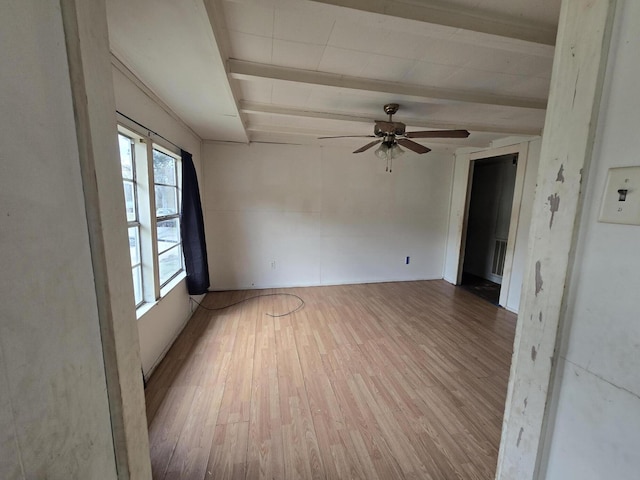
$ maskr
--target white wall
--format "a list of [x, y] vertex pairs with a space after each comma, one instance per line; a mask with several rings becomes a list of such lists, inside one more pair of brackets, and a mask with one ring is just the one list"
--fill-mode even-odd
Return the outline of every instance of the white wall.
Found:
[[560, 354], [559, 373], [554, 386], [554, 400], [547, 441], [548, 461], [545, 479], [579, 478], [585, 480], [608, 478], [619, 480], [637, 479], [640, 468], [638, 449], [640, 442], [640, 318], [638, 296], [640, 289], [640, 226], [612, 225], [597, 221], [607, 170], [612, 167], [640, 165], [640, 135], [640, 97], [637, 92], [640, 69], [636, 54], [640, 49], [640, 3], [632, 1], [619, 1], [612, 40], [593, 156], [585, 197], [574, 270], [571, 276], [566, 317]]
[[[514, 206], [519, 210], [519, 218], [515, 238], [513, 258], [505, 308], [516, 313], [518, 312], [527, 251], [527, 243], [531, 221], [532, 203], [535, 192], [536, 180], [540, 156], [541, 139], [538, 138], [521, 144], [508, 145], [471, 154], [462, 152], [456, 154], [451, 200], [451, 207], [448, 222], [448, 232], [443, 279], [456, 285], [458, 272], [463, 231], [467, 192], [469, 182], [470, 158], [484, 158], [507, 154], [511, 152], [520, 152], [519, 162], [523, 161], [522, 155], [526, 155], [526, 164], [524, 172], [521, 202]], [[513, 194], [517, 199], [517, 191]], [[516, 189], [519, 183], [516, 179]]]
[[[348, 148], [260, 144], [242, 145], [209, 143], [204, 145], [205, 199], [205, 220], [212, 287], [218, 289], [279, 287], [442, 278], [453, 158], [450, 153], [431, 153], [421, 156], [409, 152], [395, 163], [393, 174], [384, 173], [383, 162], [370, 153], [353, 155]], [[410, 256], [410, 265], [405, 264], [405, 256]]]
[[[124, 74], [116, 66], [112, 68], [117, 110], [163, 136], [192, 154], [202, 192], [204, 183], [201, 158], [201, 140], [180, 121], [170, 114], [148, 90], [137, 82], [135, 78]], [[167, 351], [190, 317], [192, 312], [185, 281], [183, 279], [172, 291], [142, 315], [138, 321], [138, 326], [140, 341], [140, 353], [144, 374], [148, 376]]]
[[0, 109], [3, 113], [0, 129], [1, 160], [0, 191], [0, 263], [2, 270], [0, 282], [0, 477], [4, 480], [39, 478], [116, 479], [116, 473], [93, 272], [89, 242], [64, 35], [59, 3], [33, 0], [4, 1], [0, 7], [0, 62], [3, 71], [0, 84]]

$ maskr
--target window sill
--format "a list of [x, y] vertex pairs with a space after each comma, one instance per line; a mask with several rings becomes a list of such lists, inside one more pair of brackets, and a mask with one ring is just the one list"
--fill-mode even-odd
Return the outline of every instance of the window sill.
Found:
[[186, 272], [182, 271], [166, 285], [160, 289], [160, 298], [156, 301], [144, 303], [136, 309], [136, 316], [137, 320], [139, 320], [154, 307], [159, 303], [175, 288], [186, 278]]
[[186, 278], [186, 272], [183, 270], [164, 286], [160, 289], [160, 300], [164, 297], [171, 291], [181, 282]]

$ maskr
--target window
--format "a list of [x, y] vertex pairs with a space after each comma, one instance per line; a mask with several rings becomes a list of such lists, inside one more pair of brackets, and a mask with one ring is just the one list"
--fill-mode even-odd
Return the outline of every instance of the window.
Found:
[[140, 224], [138, 210], [135, 163], [134, 148], [134, 143], [133, 139], [120, 133], [118, 136], [125, 203], [128, 226], [129, 248], [132, 267], [132, 271], [134, 295], [136, 307], [143, 303], [143, 291], [142, 260], [140, 240]]
[[152, 141], [151, 137], [139, 135], [125, 127], [119, 126], [118, 137], [127, 223], [135, 302], [137, 307], [154, 302], [160, 298], [169, 283], [184, 271], [184, 265], [180, 227], [180, 202], [181, 196], [180, 157], [165, 146]]
[[164, 286], [179, 273], [183, 270], [183, 264], [180, 231], [178, 175], [177, 170], [177, 159], [166, 153], [155, 148], [153, 148], [153, 166], [156, 212], [159, 276], [160, 286]]

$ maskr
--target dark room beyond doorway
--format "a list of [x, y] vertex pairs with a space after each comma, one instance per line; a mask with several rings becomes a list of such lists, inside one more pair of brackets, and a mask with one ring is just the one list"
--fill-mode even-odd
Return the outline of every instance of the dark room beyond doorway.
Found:
[[494, 304], [498, 305], [506, 252], [517, 167], [517, 153], [477, 160], [473, 164], [473, 173], [468, 212], [463, 270], [461, 286]]

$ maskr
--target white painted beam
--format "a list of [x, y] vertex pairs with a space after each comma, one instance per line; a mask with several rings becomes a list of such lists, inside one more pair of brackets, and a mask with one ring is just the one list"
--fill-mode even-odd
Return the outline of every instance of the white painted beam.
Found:
[[[308, 137], [312, 140], [316, 140], [320, 137], [325, 136], [330, 136], [349, 135], [349, 133], [326, 130], [309, 129], [297, 127], [259, 124], [249, 123], [246, 128], [250, 132], [274, 134], [290, 136], [292, 139], [297, 136]], [[466, 139], [448, 139], [444, 138], [430, 139], [413, 139], [419, 143], [432, 144], [437, 144], [454, 148], [465, 147], [486, 147], [488, 143], [485, 138], [479, 139], [474, 139], [470, 137]], [[359, 134], [355, 133], [353, 138], [320, 140], [320, 142], [326, 143], [334, 141], [352, 141], [356, 142], [359, 140], [366, 142], [368, 139], [363, 136], [362, 138], [357, 138]], [[368, 135], [366, 133], [361, 135]]]
[[516, 333], [496, 478], [500, 480], [532, 480], [538, 477], [543, 447], [544, 429], [549, 413], [550, 387], [557, 364], [556, 346], [566, 308], [565, 294], [571, 287], [567, 283], [574, 255], [582, 201], [581, 190], [590, 162], [606, 65], [615, 0], [563, 0], [552, 77], [548, 110], [546, 117], [528, 247], [528, 256]]
[[[334, 112], [324, 112], [280, 106], [276, 105], [245, 101], [240, 101], [240, 108], [243, 113], [252, 114], [259, 114], [278, 115], [290, 117], [316, 118], [321, 119], [354, 122], [359, 122], [369, 124], [373, 124], [375, 118]], [[527, 135], [536, 136], [541, 135], [541, 129], [512, 127], [507, 127], [488, 124], [455, 123], [438, 121], [427, 121], [402, 117], [400, 120], [408, 126], [418, 127], [432, 129], [465, 129], [470, 131], [481, 132], [506, 134], [511, 135]]]
[[242, 80], [258, 78], [316, 85], [364, 91], [379, 92], [430, 101], [469, 103], [518, 108], [539, 109], [546, 109], [546, 100], [490, 94], [405, 84], [347, 76], [330, 73], [298, 69], [244, 61], [236, 59], [229, 59], [227, 64], [229, 73], [233, 78]]
[[440, 1], [423, 0], [419, 3], [394, 0], [312, 0], [321, 3], [407, 19], [492, 35], [529, 42], [547, 45], [554, 45], [556, 36], [556, 29], [552, 27], [543, 25], [536, 25], [516, 19], [505, 17], [501, 18], [493, 14], [488, 14], [476, 9], [461, 8], [444, 4]]
[[115, 160], [119, 158], [116, 139], [115, 101], [109, 52], [109, 38], [104, 0], [62, 0], [59, 5], [62, 14], [78, 147], [79, 164], [82, 181], [86, 216], [94, 279], [100, 333], [113, 438], [113, 446], [119, 479], [151, 479], [151, 468], [138, 336], [131, 283], [123, 280], [131, 277], [131, 267], [125, 231], [127, 226], [123, 211], [121, 169]]

